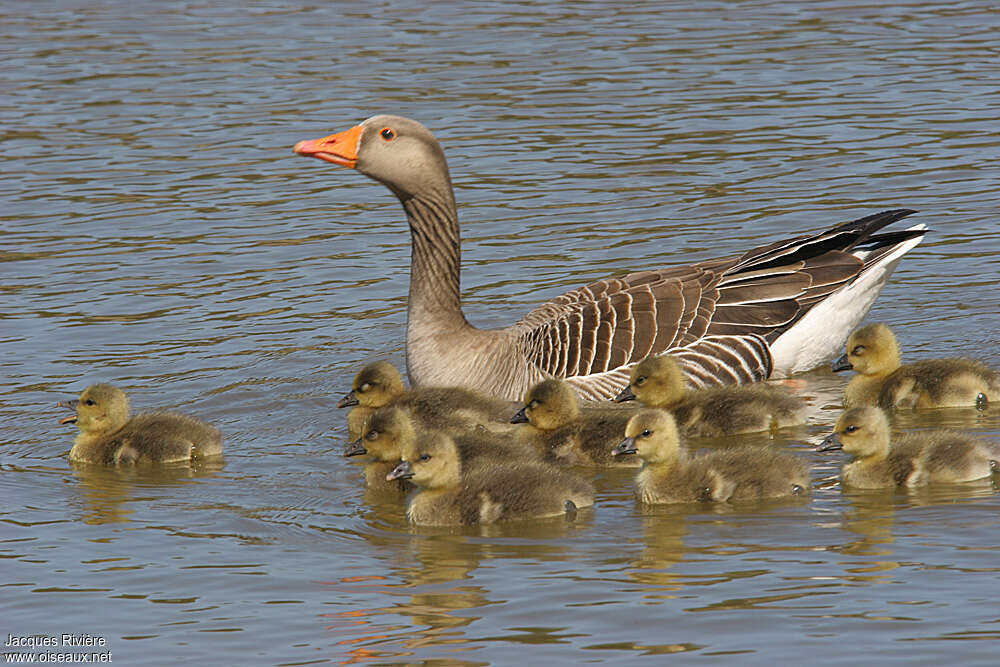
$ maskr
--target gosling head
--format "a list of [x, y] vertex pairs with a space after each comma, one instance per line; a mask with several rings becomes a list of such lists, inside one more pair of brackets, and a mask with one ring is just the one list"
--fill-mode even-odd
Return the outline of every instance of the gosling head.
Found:
[[84, 390], [79, 398], [59, 404], [63, 407], [68, 407], [76, 411], [76, 415], [62, 418], [59, 423], [76, 423], [82, 434], [97, 435], [114, 432], [123, 426], [128, 420], [130, 409], [129, 399], [122, 390], [108, 384], [95, 384]]
[[852, 369], [861, 375], [872, 376], [885, 376], [897, 369], [900, 365], [900, 354], [897, 339], [889, 327], [883, 324], [877, 323], [859, 328], [848, 337], [845, 354], [834, 362], [832, 367], [834, 371], [848, 370]]
[[619, 402], [636, 399], [648, 406], [666, 408], [673, 406], [684, 398], [686, 391], [686, 381], [679, 365], [674, 358], [668, 355], [648, 357], [631, 368], [630, 384], [614, 399]]
[[366, 419], [359, 439], [349, 444], [344, 452], [344, 456], [353, 456], [367, 453], [375, 460], [385, 462], [400, 461], [405, 446], [416, 439], [415, 429], [409, 416], [405, 411], [395, 407], [388, 407], [377, 410]]
[[414, 441], [406, 444], [403, 449], [401, 463], [385, 477], [389, 481], [396, 479], [408, 479], [424, 489], [432, 489], [451, 486], [460, 483], [461, 467], [458, 451], [454, 441], [442, 432], [432, 431], [423, 434]]
[[845, 411], [836, 422], [833, 433], [820, 444], [818, 451], [841, 450], [857, 458], [877, 457], [882, 458], [887, 454], [889, 447], [889, 424], [884, 412], [877, 407], [857, 407]]
[[636, 454], [646, 462], [652, 464], [669, 461], [676, 459], [679, 449], [679, 436], [675, 420], [671, 414], [659, 409], [647, 409], [639, 412], [630, 419], [626, 427], [624, 440], [612, 450], [613, 455]]
[[578, 417], [580, 413], [579, 403], [575, 392], [570, 385], [559, 380], [551, 379], [538, 383], [528, 391], [525, 397], [525, 406], [511, 419], [511, 423], [529, 423], [536, 428], [546, 431], [556, 429], [570, 422]]
[[406, 392], [400, 372], [393, 365], [386, 362], [374, 362], [364, 367], [355, 377], [352, 384], [352, 391], [345, 395], [338, 403], [339, 408], [357, 405], [370, 408], [378, 408], [387, 405]]

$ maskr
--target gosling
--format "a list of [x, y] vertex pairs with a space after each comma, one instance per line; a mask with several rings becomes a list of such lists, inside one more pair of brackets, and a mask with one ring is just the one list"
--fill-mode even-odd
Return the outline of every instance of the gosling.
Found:
[[651, 504], [702, 501], [733, 501], [805, 495], [809, 489], [809, 466], [799, 457], [764, 446], [741, 446], [690, 457], [681, 450], [676, 422], [670, 413], [659, 409], [647, 409], [636, 414], [627, 424], [626, 437], [613, 451], [614, 455], [637, 454], [642, 460], [642, 467], [635, 480], [635, 494], [639, 501]]
[[159, 411], [139, 414], [130, 418], [130, 401], [123, 391], [109, 384], [95, 384], [84, 390], [78, 398], [59, 405], [75, 410], [75, 415], [62, 418], [59, 423], [76, 423], [80, 431], [69, 454], [70, 461], [110, 465], [183, 462], [198, 458], [216, 457], [222, 454], [222, 435], [218, 429], [192, 417], [172, 412]]
[[897, 486], [914, 487], [937, 483], [958, 483], [987, 478], [997, 470], [1000, 457], [1000, 448], [968, 435], [948, 430], [922, 431], [903, 435], [891, 441], [888, 419], [881, 409], [873, 407], [860, 407], [847, 410], [837, 420], [833, 433], [820, 444], [818, 451], [842, 450], [853, 458], [842, 467], [842, 480], [845, 485], [860, 488], [881, 488]]
[[[377, 410], [366, 420], [360, 437], [346, 446], [344, 455], [348, 457], [368, 454], [372, 460], [365, 468], [365, 479], [368, 488], [404, 491], [412, 490], [412, 485], [404, 479], [387, 481], [386, 477], [401, 461], [405, 447], [416, 442], [419, 430], [410, 413], [398, 407], [388, 406]], [[455, 434], [453, 439], [456, 444], [462, 462], [467, 465], [486, 460], [497, 462], [539, 460], [539, 456], [530, 445], [494, 434], [483, 429]]]
[[778, 387], [766, 384], [758, 384], [718, 387], [692, 392], [687, 391], [685, 378], [676, 360], [668, 355], [648, 357], [631, 368], [630, 382], [614, 400], [620, 402], [637, 399], [647, 407], [666, 409], [672, 412], [681, 430], [690, 437], [715, 437], [772, 430], [805, 423], [805, 406], [801, 399]]
[[845, 407], [878, 406], [887, 410], [902, 408], [975, 407], [985, 409], [989, 402], [1000, 399], [1000, 373], [975, 360], [964, 358], [929, 359], [902, 365], [897, 338], [889, 327], [883, 324], [870, 324], [856, 330], [848, 338], [844, 355], [833, 363], [832, 370], [837, 371], [854, 369], [857, 373], [846, 386], [844, 399]]
[[569, 465], [614, 466], [638, 466], [640, 462], [635, 456], [612, 457], [611, 450], [622, 438], [627, 423], [635, 411], [610, 408], [590, 408], [582, 412], [575, 391], [566, 383], [559, 380], [551, 379], [538, 383], [526, 393], [524, 407], [511, 418], [510, 422], [529, 424], [517, 434], [535, 447], [545, 461]]
[[466, 467], [461, 462], [458, 450], [452, 438], [442, 431], [425, 433], [405, 446], [401, 463], [388, 475], [387, 479], [409, 479], [421, 489], [410, 500], [407, 510], [409, 521], [422, 525], [467, 525], [550, 517], [575, 513], [576, 509], [593, 504], [594, 490], [588, 482], [565, 470], [539, 463], [513, 461], [505, 465], [490, 464]]
[[338, 408], [353, 407], [348, 416], [349, 437], [353, 440], [361, 437], [365, 421], [376, 409], [393, 404], [409, 411], [421, 427], [449, 431], [472, 430], [481, 425], [494, 430], [506, 430], [500, 426], [507, 422], [512, 406], [510, 402], [497, 399], [464, 388], [420, 387], [407, 390], [397, 368], [386, 362], [374, 362], [364, 367], [354, 378], [351, 391], [338, 402]]

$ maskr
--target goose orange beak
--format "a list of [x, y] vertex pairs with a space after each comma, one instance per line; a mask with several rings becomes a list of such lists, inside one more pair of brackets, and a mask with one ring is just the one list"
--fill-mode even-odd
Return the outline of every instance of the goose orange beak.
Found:
[[299, 155], [318, 158], [344, 167], [355, 168], [357, 161], [357, 154], [362, 134], [364, 128], [359, 125], [348, 130], [318, 139], [301, 141], [294, 145], [293, 152]]

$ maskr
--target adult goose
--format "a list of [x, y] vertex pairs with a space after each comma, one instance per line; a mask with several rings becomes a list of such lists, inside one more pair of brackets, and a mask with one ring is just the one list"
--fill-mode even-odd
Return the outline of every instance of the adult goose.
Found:
[[874, 214], [817, 234], [801, 236], [754, 248], [742, 255], [605, 279], [566, 293], [536, 308], [515, 324], [500, 330], [479, 330], [466, 320], [460, 304], [460, 236], [456, 204], [443, 150], [429, 130], [415, 120], [379, 114], [344, 132], [295, 144], [295, 153], [355, 169], [387, 186], [401, 201], [411, 229], [412, 251], [406, 352], [409, 378], [416, 385], [465, 386], [516, 401], [543, 378], [566, 379], [584, 399], [612, 399], [628, 382], [630, 366], [652, 354], [675, 354], [694, 386], [741, 383], [807, 370], [830, 361], [842, 347], [848, 333], [858, 325], [902, 256], [922, 240], [925, 226], [876, 235], [881, 228], [914, 212], [903, 208]]

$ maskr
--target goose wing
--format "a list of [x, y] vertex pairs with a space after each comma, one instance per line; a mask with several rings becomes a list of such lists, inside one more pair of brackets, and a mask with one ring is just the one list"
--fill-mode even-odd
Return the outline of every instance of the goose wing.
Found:
[[770, 376], [772, 361], [768, 345], [789, 328], [813, 305], [855, 278], [865, 268], [867, 252], [851, 253], [859, 243], [872, 242], [874, 231], [913, 212], [902, 209], [868, 216], [815, 235], [802, 236], [753, 249], [744, 255], [656, 271], [645, 271], [598, 281], [560, 296], [532, 311], [517, 324], [520, 346], [529, 362], [545, 376], [567, 379], [586, 397], [607, 397], [628, 383], [628, 367], [651, 354], [674, 353], [694, 386], [758, 381]]

